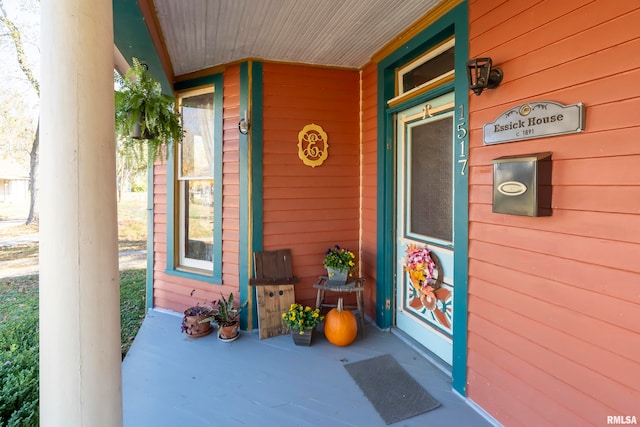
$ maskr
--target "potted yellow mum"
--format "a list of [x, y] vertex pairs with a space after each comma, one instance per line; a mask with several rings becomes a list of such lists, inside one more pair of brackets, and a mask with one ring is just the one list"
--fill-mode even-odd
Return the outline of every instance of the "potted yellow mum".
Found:
[[339, 282], [343, 284], [346, 283], [348, 276], [355, 267], [355, 254], [347, 249], [341, 248], [337, 244], [333, 247], [328, 249], [325, 255], [323, 264], [327, 270], [328, 274], [328, 280], [331, 282]]
[[313, 309], [309, 306], [304, 306], [293, 302], [287, 312], [282, 313], [282, 319], [284, 324], [290, 329], [293, 340], [296, 345], [301, 345], [310, 346], [314, 329], [324, 318], [319, 309]]

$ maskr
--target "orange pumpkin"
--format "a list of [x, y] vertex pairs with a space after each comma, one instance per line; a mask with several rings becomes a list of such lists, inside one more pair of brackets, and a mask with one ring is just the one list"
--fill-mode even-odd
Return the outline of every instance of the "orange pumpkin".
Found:
[[337, 346], [346, 346], [352, 343], [355, 339], [357, 335], [357, 322], [355, 316], [351, 311], [343, 309], [343, 299], [339, 298], [337, 307], [329, 311], [325, 317], [324, 334], [328, 341]]

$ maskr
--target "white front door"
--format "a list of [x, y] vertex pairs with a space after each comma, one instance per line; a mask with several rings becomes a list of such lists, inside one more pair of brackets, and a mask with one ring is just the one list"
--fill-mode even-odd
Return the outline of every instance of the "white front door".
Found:
[[[448, 364], [452, 364], [452, 340], [454, 283], [453, 278], [453, 188], [454, 165], [453, 160], [454, 134], [454, 93], [449, 93], [398, 113], [396, 117], [397, 129], [397, 201], [396, 262], [396, 326], [428, 349]], [[440, 261], [444, 278], [441, 287], [433, 292], [434, 299], [421, 298], [420, 290], [409, 281], [408, 273], [403, 270], [407, 247], [412, 244], [421, 247], [427, 247]]]

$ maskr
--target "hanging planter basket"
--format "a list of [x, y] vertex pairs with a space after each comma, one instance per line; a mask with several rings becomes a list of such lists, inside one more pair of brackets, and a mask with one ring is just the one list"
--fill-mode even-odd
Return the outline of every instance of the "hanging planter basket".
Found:
[[131, 151], [135, 154], [136, 159], [146, 159], [150, 167], [156, 159], [168, 158], [174, 143], [178, 142], [182, 139], [183, 133], [180, 113], [175, 110], [175, 101], [172, 96], [163, 94], [161, 84], [153, 79], [146, 66], [137, 59], [133, 57], [133, 65], [124, 78], [118, 78], [120, 89], [115, 91], [115, 117], [116, 131], [119, 137], [130, 140], [125, 143], [124, 148]]

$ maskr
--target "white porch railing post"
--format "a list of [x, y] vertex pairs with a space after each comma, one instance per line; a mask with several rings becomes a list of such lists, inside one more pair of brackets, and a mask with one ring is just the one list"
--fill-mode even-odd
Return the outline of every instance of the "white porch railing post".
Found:
[[118, 272], [113, 79], [113, 31], [112, 2], [108, 0], [58, 0], [42, 2], [41, 37], [41, 132], [40, 300], [40, 410], [41, 426], [122, 426], [122, 417], [119, 294]]

